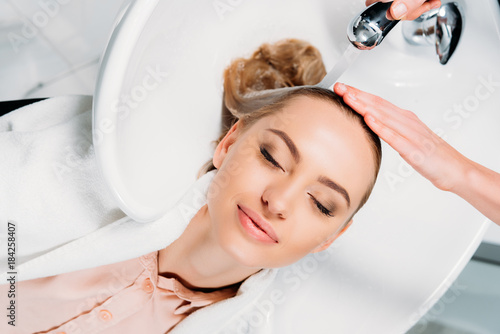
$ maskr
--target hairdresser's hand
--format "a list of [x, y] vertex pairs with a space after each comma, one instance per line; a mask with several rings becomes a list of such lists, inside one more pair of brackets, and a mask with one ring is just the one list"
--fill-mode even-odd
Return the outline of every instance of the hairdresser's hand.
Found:
[[490, 219], [500, 225], [500, 174], [472, 161], [461, 154], [427, 127], [413, 112], [402, 109], [377, 96], [367, 93], [346, 85], [336, 83], [333, 90], [350, 106], [357, 112], [363, 116], [367, 125], [402, 156], [416, 171], [429, 180], [439, 189], [455, 193], [470, 203]]
[[[387, 17], [392, 20], [413, 20], [429, 10], [438, 8], [442, 5], [440, 0], [395, 0], [391, 6], [387, 13]], [[388, 2], [392, 0], [366, 0], [366, 7], [376, 2]]]
[[[464, 157], [427, 127], [413, 112], [401, 109], [378, 96], [372, 95], [349, 86], [336, 83], [333, 90], [343, 98], [345, 102], [363, 116], [368, 126], [393, 148], [416, 170], [440, 189], [450, 191], [463, 173], [462, 166]], [[345, 86], [345, 91], [341, 89]]]

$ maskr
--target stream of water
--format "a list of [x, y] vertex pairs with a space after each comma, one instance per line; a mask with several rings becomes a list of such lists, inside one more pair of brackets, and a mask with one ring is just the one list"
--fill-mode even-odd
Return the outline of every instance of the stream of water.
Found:
[[330, 88], [356, 59], [361, 51], [351, 44], [350, 43], [348, 47], [345, 51], [343, 55], [328, 72], [326, 76], [316, 86], [323, 88]]

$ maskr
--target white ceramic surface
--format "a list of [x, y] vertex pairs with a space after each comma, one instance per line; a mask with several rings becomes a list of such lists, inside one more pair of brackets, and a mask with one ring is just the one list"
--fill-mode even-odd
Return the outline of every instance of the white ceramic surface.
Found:
[[8, 1], [4, 0], [0, 2], [0, 58], [2, 66], [0, 68], [0, 101], [39, 97], [49, 97], [70, 94], [82, 94], [91, 95], [94, 91], [99, 58], [105, 47], [112, 30], [113, 19], [118, 11], [127, 0], [106, 0], [67, 1], [45, 0], [41, 1], [25, 0]]
[[[198, 170], [214, 151], [210, 142], [217, 137], [220, 118], [222, 71], [235, 57], [248, 56], [260, 43], [290, 37], [306, 39], [319, 48], [329, 69], [338, 59], [347, 45], [345, 34], [348, 21], [364, 7], [364, 0], [212, 1], [136, 1], [125, 14], [112, 37], [102, 63], [94, 103], [94, 140], [98, 159], [104, 175], [122, 209], [133, 218], [145, 222], [155, 219], [167, 211], [194, 180]], [[276, 333], [405, 333], [446, 290], [464, 267], [478, 245], [487, 226], [485, 218], [468, 204], [453, 194], [439, 191], [405, 164], [397, 154], [384, 144], [384, 157], [379, 179], [369, 202], [356, 216], [354, 225], [325, 254], [307, 257], [297, 264], [281, 271], [277, 281], [263, 296], [249, 319], [235, 319], [227, 328], [252, 328], [258, 333], [268, 329]], [[414, 111], [434, 130], [444, 135], [449, 142], [468, 157], [500, 172], [500, 156], [498, 152], [500, 116], [500, 42], [498, 36], [499, 11], [496, 0], [485, 0], [467, 4], [465, 30], [457, 51], [446, 66], [439, 65], [433, 48], [410, 46], [403, 41], [400, 23], [376, 49], [362, 53], [353, 66], [341, 77], [341, 81], [379, 95], [400, 106]]]

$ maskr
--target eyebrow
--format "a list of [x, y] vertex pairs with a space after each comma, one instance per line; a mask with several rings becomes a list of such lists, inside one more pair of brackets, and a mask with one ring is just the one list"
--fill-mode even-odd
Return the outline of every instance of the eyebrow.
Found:
[[[292, 156], [297, 165], [301, 160], [301, 156], [299, 151], [294, 143], [291, 139], [286, 133], [282, 131], [277, 129], [270, 128], [266, 130], [280, 137], [285, 143], [289, 149]], [[320, 176], [317, 181], [334, 190], [342, 195], [345, 199], [350, 208], [350, 197], [346, 189], [337, 183], [325, 176]]]

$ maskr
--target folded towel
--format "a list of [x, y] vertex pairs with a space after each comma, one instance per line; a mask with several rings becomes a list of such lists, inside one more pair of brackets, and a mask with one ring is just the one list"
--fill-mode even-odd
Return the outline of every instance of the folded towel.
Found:
[[[44, 100], [13, 111], [0, 118], [0, 245], [6, 245], [8, 222], [15, 224], [16, 238], [16, 266], [26, 262], [47, 250], [55, 248], [69, 241], [76, 239], [125, 216], [123, 212], [118, 208], [101, 177], [95, 161], [91, 135], [92, 117], [92, 98], [88, 96], [64, 96]], [[7, 271], [6, 250], [0, 252], [0, 272]]]

